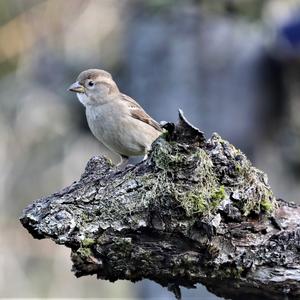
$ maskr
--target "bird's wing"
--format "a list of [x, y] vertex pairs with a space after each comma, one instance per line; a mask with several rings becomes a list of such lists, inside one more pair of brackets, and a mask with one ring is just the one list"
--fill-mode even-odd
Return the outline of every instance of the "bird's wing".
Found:
[[127, 102], [132, 117], [145, 123], [148, 124], [154, 128], [159, 131], [163, 131], [162, 130], [161, 126], [146, 113], [143, 109], [135, 100], [128, 96], [124, 94], [122, 94], [122, 100]]

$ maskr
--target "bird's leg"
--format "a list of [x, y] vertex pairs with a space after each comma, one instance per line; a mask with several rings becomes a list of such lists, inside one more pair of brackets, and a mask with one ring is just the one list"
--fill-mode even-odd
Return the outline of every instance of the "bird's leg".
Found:
[[122, 155], [121, 156], [121, 161], [117, 166], [118, 169], [121, 170], [125, 169], [125, 167], [126, 167], [128, 163], [129, 157]]
[[143, 158], [143, 161], [147, 160], [149, 152], [151, 149], [151, 147], [146, 147], [145, 152], [145, 154]]

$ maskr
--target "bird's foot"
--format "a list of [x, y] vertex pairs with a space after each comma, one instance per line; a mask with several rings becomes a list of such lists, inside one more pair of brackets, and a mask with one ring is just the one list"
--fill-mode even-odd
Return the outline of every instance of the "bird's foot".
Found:
[[123, 156], [121, 156], [121, 160], [120, 162], [117, 166], [117, 167], [122, 169], [122, 168], [126, 167], [127, 163], [128, 165], [129, 157], [121, 155]]
[[132, 165], [128, 164], [129, 158], [125, 156], [121, 156], [121, 162], [119, 164], [118, 163], [116, 167], [118, 172], [121, 172], [129, 168], [132, 168]]

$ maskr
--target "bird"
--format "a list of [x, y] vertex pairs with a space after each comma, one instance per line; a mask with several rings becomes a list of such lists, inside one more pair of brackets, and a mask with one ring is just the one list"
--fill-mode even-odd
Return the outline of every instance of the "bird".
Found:
[[80, 73], [74, 83], [69, 87], [69, 91], [75, 92], [80, 102], [84, 105], [88, 124], [90, 129], [94, 136], [110, 150], [120, 156], [120, 160], [118, 167], [123, 168], [127, 165], [129, 157], [143, 155], [147, 156], [153, 142], [162, 134], [163, 130], [159, 123], [149, 116], [141, 106], [133, 99], [127, 95], [121, 93], [116, 83], [109, 72], [99, 69], [89, 69]]

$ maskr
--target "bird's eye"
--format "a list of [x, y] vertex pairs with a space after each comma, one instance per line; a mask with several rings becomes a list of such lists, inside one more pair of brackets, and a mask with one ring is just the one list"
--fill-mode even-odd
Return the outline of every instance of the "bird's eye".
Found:
[[94, 82], [93, 81], [89, 81], [88, 84], [88, 86], [93, 87], [94, 86]]

